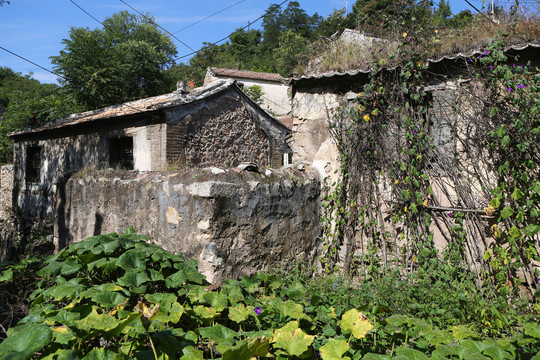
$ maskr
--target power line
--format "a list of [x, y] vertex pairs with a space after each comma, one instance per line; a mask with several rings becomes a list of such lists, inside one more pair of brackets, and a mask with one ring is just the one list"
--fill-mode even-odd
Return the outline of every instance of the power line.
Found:
[[205, 20], [229, 9], [245, 1], [246, 0], [241, 0], [229, 6], [210, 15], [187, 26], [173, 33], [175, 34], [185, 30]]
[[88, 12], [72, 0], [69, 0], [82, 11], [93, 19], [97, 22], [103, 26], [104, 26], [104, 24]]
[[[215, 42], [210, 44], [211, 45], [216, 45], [221, 42], [227, 39], [231, 36], [235, 34], [240, 32], [249, 27], [261, 19], [265, 16], [271, 11], [269, 10], [268, 9], [265, 13], [258, 18], [253, 21], [247, 23], [249, 24], [237, 30], [225, 37]], [[196, 54], [204, 48], [200, 48], [199, 50], [193, 52], [175, 59], [173, 60], [175, 61], [188, 57], [192, 55]], [[276, 6], [280, 7], [284, 4], [290, 0], [285, 0]]]
[[189, 49], [193, 51], [194, 51], [191, 47], [178, 38], [173, 34], [168, 31], [148, 17], [137, 10], [132, 6], [123, 0], [120, 0], [120, 1], [143, 17], [147, 20], [152, 23], [159, 28], [164, 31], [178, 41]]
[[1, 46], [0, 45], [0, 49], [1, 49], [13, 55], [42, 69], [64, 80], [66, 79], [62, 76], [52, 71], [29, 60], [24, 57], [13, 52]]

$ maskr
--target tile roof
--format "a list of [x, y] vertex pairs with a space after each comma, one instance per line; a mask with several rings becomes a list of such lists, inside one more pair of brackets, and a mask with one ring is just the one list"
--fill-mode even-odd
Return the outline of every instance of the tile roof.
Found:
[[[340, 71], [331, 71], [323, 73], [313, 73], [304, 75], [297, 77], [286, 79], [285, 82], [288, 85], [306, 80], [316, 80], [338, 78], [342, 76], [355, 76], [360, 74], [364, 74], [366, 75], [370, 73], [370, 69], [362, 68], [364, 69], [352, 69], [348, 71], [338, 72]], [[468, 52], [464, 52], [451, 55], [447, 55], [434, 59], [428, 59], [428, 65], [440, 63], [446, 61], [453, 61], [459, 59], [464, 59], [472, 57], [472, 56], [482, 54], [484, 50], [476, 49]], [[540, 49], [540, 42], [530, 42], [530, 43], [515, 45], [507, 47], [506, 51], [512, 50], [515, 51], [519, 51], [529, 49]], [[386, 70], [394, 70], [400, 66], [395, 66], [390, 68], [386, 68]]]
[[208, 70], [212, 75], [216, 76], [220, 76], [245, 79], [258, 80], [280, 82], [284, 79], [280, 74], [274, 73], [269, 73], [249, 71], [244, 70], [228, 69], [223, 68], [209, 67]]
[[151, 112], [159, 109], [187, 104], [198, 101], [225, 90], [236, 84], [235, 80], [223, 80], [203, 87], [194, 89], [190, 93], [184, 94], [176, 92], [128, 102], [82, 113], [73, 114], [65, 118], [51, 122], [39, 127], [26, 129], [10, 133], [9, 136], [15, 136], [38, 133], [46, 131], [89, 123], [93, 121], [110, 118], [115, 118], [125, 116]]

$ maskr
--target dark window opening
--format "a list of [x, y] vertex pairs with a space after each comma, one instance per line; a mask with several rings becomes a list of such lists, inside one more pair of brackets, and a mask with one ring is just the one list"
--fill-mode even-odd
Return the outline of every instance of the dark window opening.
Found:
[[41, 152], [42, 148], [37, 146], [27, 147], [26, 158], [26, 177], [25, 179], [27, 183], [40, 183], [41, 156]]
[[133, 145], [133, 137], [119, 137], [121, 138], [110, 139], [109, 148], [109, 165], [114, 168], [118, 168], [128, 170], [134, 170]]

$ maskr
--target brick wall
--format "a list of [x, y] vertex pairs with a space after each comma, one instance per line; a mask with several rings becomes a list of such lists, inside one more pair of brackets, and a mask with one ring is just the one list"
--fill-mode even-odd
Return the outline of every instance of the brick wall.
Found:
[[8, 215], [7, 209], [11, 209], [12, 205], [13, 174], [13, 165], [2, 165], [0, 168], [0, 219], [5, 219]]

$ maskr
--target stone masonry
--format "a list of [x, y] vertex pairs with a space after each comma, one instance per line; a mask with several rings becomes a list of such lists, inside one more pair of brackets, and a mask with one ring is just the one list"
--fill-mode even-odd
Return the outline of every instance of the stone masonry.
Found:
[[13, 165], [9, 164], [0, 166], [0, 220], [6, 219], [9, 215], [9, 211], [12, 207], [12, 201], [13, 179]]

